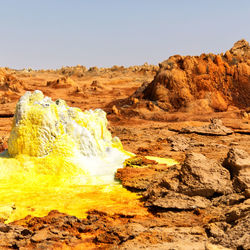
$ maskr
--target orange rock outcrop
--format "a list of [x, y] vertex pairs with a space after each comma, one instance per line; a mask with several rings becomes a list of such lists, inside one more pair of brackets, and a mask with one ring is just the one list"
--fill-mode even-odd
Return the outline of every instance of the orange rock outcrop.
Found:
[[226, 111], [229, 105], [233, 105], [242, 108], [250, 106], [250, 48], [249, 43], [243, 39], [234, 44], [233, 48], [227, 51], [223, 54], [215, 55], [211, 53], [198, 56], [182, 56], [178, 55], [172, 56], [167, 60], [159, 64], [160, 68], [153, 81], [137, 90], [133, 97], [155, 101], [160, 108], [169, 111], [183, 109], [194, 109], [201, 105], [205, 108], [216, 111]]

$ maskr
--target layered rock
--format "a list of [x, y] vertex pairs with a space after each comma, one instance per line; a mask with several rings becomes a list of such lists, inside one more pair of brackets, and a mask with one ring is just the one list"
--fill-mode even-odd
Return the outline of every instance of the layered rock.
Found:
[[233, 132], [234, 131], [229, 128], [225, 127], [220, 119], [211, 119], [210, 124], [204, 126], [198, 127], [189, 127], [183, 128], [178, 132], [183, 133], [194, 133], [202, 135], [220, 136], [224, 136], [232, 134]]
[[244, 40], [240, 40], [234, 44], [233, 48], [228, 51], [224, 54], [219, 55], [209, 54], [203, 54], [199, 56], [182, 56], [178, 55], [172, 56], [167, 60], [160, 64], [160, 68], [152, 82], [143, 86], [136, 91], [133, 97], [146, 99], [157, 102], [158, 106], [165, 110], [191, 109], [195, 109], [203, 105], [207, 112], [212, 110], [219, 111], [226, 111], [229, 105], [234, 105], [238, 107], [246, 107], [250, 106], [250, 47], [248, 42]]

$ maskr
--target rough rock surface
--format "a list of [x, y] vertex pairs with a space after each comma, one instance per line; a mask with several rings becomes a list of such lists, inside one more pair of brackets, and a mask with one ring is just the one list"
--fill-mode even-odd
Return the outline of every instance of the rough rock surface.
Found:
[[225, 194], [232, 193], [232, 186], [230, 178], [230, 174], [228, 170], [221, 166], [221, 164], [211, 159], [207, 159], [204, 155], [196, 153], [187, 154], [186, 158], [180, 172], [180, 180], [181, 184], [179, 187], [179, 192], [193, 196], [194, 195], [199, 195], [205, 197], [211, 197], [215, 194]]
[[160, 179], [165, 176], [169, 171], [168, 167], [165, 165], [158, 165], [155, 161], [149, 160], [144, 157], [133, 157], [127, 160], [126, 160], [124, 164], [124, 168], [119, 168], [116, 173], [115, 177], [121, 181], [123, 186], [132, 190], [143, 191], [147, 190], [147, 188], [155, 182], [157, 183], [159, 179]]
[[231, 225], [224, 222], [220, 222], [208, 224], [205, 228], [209, 238], [212, 243], [219, 244], [223, 245], [223, 246], [235, 249], [249, 249], [250, 247], [250, 213], [248, 213], [248, 215], [235, 221], [234, 224]]
[[[160, 212], [145, 217], [117, 215], [112, 216], [96, 211], [90, 211], [86, 219], [81, 219], [54, 211], [51, 211], [47, 216], [40, 218], [34, 218], [28, 217], [24, 219], [8, 225], [0, 223], [0, 249], [55, 249], [64, 247], [67, 249], [136, 249], [198, 249], [237, 249], [248, 249], [249, 245], [249, 213], [241, 214], [241, 216], [231, 216], [231, 221], [225, 221], [223, 214], [229, 207], [225, 207], [225, 211], [212, 209], [196, 209], [195, 212], [187, 211], [174, 211]], [[234, 206], [231, 210], [237, 211], [241, 211], [242, 204]]]
[[228, 153], [227, 157], [224, 162], [224, 166], [229, 169], [230, 172], [233, 179], [233, 183], [234, 187], [238, 192], [246, 190], [246, 195], [249, 196], [250, 182], [250, 156], [246, 151], [239, 149], [235, 148], [231, 148]]
[[[230, 178], [230, 174], [228, 170], [224, 168], [218, 163], [213, 160], [207, 159], [204, 155], [196, 153], [187, 154], [185, 161], [180, 170], [176, 169], [174, 170], [175, 167], [172, 167], [156, 184], [152, 184], [146, 192], [145, 197], [147, 201], [153, 199], [154, 201], [157, 196], [157, 206], [167, 208], [173, 208], [167, 200], [168, 195], [173, 200], [174, 198], [176, 203], [180, 202], [181, 203], [186, 200], [188, 209], [194, 208], [195, 200], [189, 199], [187, 197], [180, 195], [173, 195], [170, 190], [190, 197], [194, 197], [199, 196], [209, 198], [213, 197], [215, 194], [218, 195], [229, 194], [233, 192], [232, 184]], [[204, 206], [208, 206], [208, 202], [203, 202]], [[190, 205], [191, 200], [194, 202]], [[200, 202], [197, 199], [197, 204]], [[198, 208], [202, 205], [197, 205]], [[159, 200], [163, 200], [160, 203]]]
[[46, 218], [27, 218], [27, 222], [22, 222], [11, 225], [0, 224], [0, 249], [32, 249], [36, 248], [45, 249], [54, 249], [56, 246], [58, 241], [67, 241], [70, 246], [73, 242], [79, 239], [79, 233], [81, 224], [79, 219], [73, 216], [69, 216], [62, 214], [52, 210]]
[[[147, 176], [148, 181], [151, 177], [151, 183], [144, 186], [143, 201], [156, 216], [162, 219], [168, 217], [172, 212], [176, 215], [182, 211], [193, 211], [194, 214], [201, 215], [205, 211], [211, 214], [217, 213], [218, 217], [211, 219], [201, 227], [196, 228], [192, 227], [193, 232], [200, 232], [198, 233], [185, 233], [191, 228], [180, 228], [176, 231], [175, 227], [159, 227], [155, 225], [150, 231], [152, 236], [154, 231], [154, 238], [158, 234], [158, 241], [150, 241], [151, 245], [149, 246], [146, 240], [139, 245], [146, 249], [249, 249], [249, 233], [250, 203], [244, 193], [237, 193], [237, 186], [233, 188], [230, 176], [235, 173], [239, 174], [248, 164], [248, 154], [240, 150], [230, 149], [223, 165], [230, 164], [230, 172], [218, 162], [207, 158], [204, 155], [196, 153], [188, 153], [184, 162], [181, 167], [176, 166], [172, 166], [161, 172], [161, 175], [152, 174]], [[129, 249], [138, 247], [138, 235], [136, 237], [126, 241], [121, 244], [121, 249]], [[127, 182], [131, 188], [134, 185], [140, 185], [141, 179], [133, 175], [133, 169], [130, 165], [129, 178], [135, 177], [132, 183]], [[140, 175], [143, 176], [143, 171], [146, 173], [150, 170], [158, 171], [156, 165], [152, 164], [140, 169]], [[120, 175], [123, 175], [122, 184], [126, 180], [127, 166], [124, 171], [119, 169]], [[148, 231], [144, 225], [141, 235], [146, 234]], [[184, 243], [186, 239], [190, 248], [184, 248]], [[237, 171], [233, 170], [233, 167], [237, 167]], [[111, 233], [104, 234], [108, 237]], [[192, 239], [192, 235], [197, 235]]]
[[180, 135], [176, 135], [178, 136], [172, 136], [167, 138], [168, 142], [171, 143], [172, 150], [175, 151], [183, 151], [187, 150], [190, 146], [191, 139]]
[[145, 85], [133, 95], [133, 97], [147, 99], [152, 101], [156, 101], [158, 106], [165, 110], [174, 110], [182, 108], [189, 108], [198, 109], [202, 104], [206, 111], [212, 110], [219, 111], [226, 111], [229, 105], [234, 105], [240, 107], [248, 107], [250, 104], [250, 98], [249, 94], [250, 90], [250, 47], [248, 42], [244, 40], [240, 40], [234, 44], [233, 48], [228, 51], [223, 55], [203, 54], [200, 56], [182, 56], [178, 55], [172, 56], [167, 60], [160, 64], [160, 68], [153, 81], [146, 86]]
[[228, 153], [227, 158], [226, 158], [224, 163], [229, 169], [232, 173], [236, 175], [241, 173], [242, 172], [249, 172], [250, 170], [250, 156], [246, 151], [239, 149], [235, 148], [231, 148]]
[[181, 133], [194, 133], [204, 135], [224, 136], [234, 133], [233, 132], [233, 130], [224, 126], [223, 125], [221, 120], [217, 119], [211, 119], [210, 124], [199, 127], [188, 127], [184, 128], [179, 131]]
[[164, 176], [164, 173], [148, 168], [147, 169], [139, 168], [127, 167], [123, 169], [119, 168], [116, 173], [116, 178], [120, 180], [124, 186], [131, 189], [131, 190], [135, 189], [140, 190], [146, 190], [152, 182], [152, 180], [156, 180], [156, 181], [160, 178]]
[[152, 206], [167, 209], [187, 210], [199, 208], [205, 208], [209, 206], [210, 204], [209, 200], [205, 199], [204, 197], [198, 196], [190, 196], [179, 193], [172, 191], [166, 190], [166, 188], [162, 188], [160, 187], [156, 189], [154, 187], [148, 189], [146, 195], [144, 196], [146, 199], [145, 205], [148, 206]]

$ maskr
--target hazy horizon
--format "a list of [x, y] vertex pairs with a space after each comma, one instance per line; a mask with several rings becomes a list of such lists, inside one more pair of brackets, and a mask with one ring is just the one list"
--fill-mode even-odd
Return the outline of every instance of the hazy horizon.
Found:
[[156, 65], [174, 54], [189, 55], [199, 55], [203, 53], [221, 53], [231, 48], [235, 42], [243, 38], [250, 41], [250, 1], [240, 0], [236, 2], [231, 0], [205, 1], [192, 0], [188, 1], [167, 1], [162, 0], [150, 1], [146, 0], [122, 1], [112, 0], [102, 1], [98, 0], [86, 1], [74, 0], [70, 1], [62, 0], [47, 1], [17, 0], [0, 1], [1, 5], [0, 23], [1, 27], [0, 54], [0, 67], [8, 67], [18, 69], [26, 68], [41, 69], [55, 69], [64, 66], [75, 66], [79, 64], [88, 67], [94, 66], [101, 67], [111, 67], [115, 65], [132, 66], [147, 63]]

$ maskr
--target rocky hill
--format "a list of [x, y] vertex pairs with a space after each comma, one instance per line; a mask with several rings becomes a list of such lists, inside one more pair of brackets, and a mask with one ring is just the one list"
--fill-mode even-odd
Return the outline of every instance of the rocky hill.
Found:
[[185, 56], [175, 55], [159, 64], [160, 67], [153, 81], [143, 85], [134, 93], [133, 97], [154, 101], [161, 108], [168, 111], [171, 111], [188, 108], [194, 109], [198, 106], [203, 106], [216, 111], [226, 111], [229, 105], [233, 105], [241, 108], [250, 107], [250, 48], [249, 43], [243, 39], [234, 44], [232, 48], [224, 53], [216, 55], [211, 53], [198, 56]]

